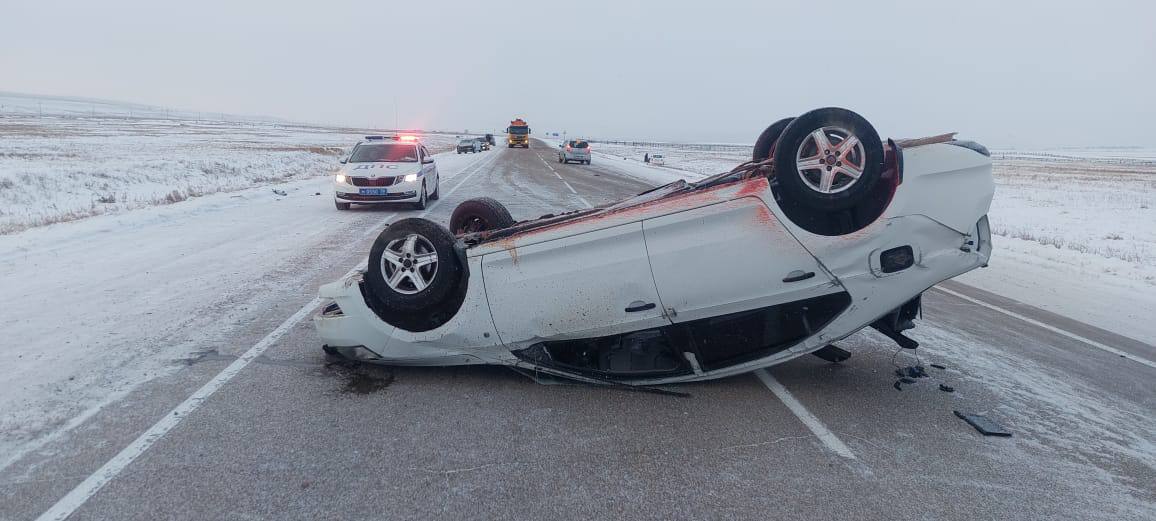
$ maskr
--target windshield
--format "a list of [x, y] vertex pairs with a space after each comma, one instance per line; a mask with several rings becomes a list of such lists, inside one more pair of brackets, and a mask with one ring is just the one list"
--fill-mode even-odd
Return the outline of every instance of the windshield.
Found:
[[508, 128], [508, 133], [512, 134], [521, 135], [529, 133], [529, 127], [518, 127], [512, 126]]
[[584, 149], [589, 147], [588, 143], [584, 141], [570, 141], [568, 145], [572, 148], [580, 149]]
[[355, 163], [380, 162], [417, 162], [417, 153], [416, 146], [411, 144], [385, 143], [387, 144], [362, 144], [357, 147], [348, 162]]
[[464, 139], [459, 141], [459, 145], [472, 145], [474, 141], [475, 140], [468, 139]]

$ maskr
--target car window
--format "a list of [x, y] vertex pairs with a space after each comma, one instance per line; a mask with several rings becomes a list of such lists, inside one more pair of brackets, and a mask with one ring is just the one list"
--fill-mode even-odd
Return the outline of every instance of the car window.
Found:
[[573, 148], [584, 149], [589, 147], [588, 143], [584, 141], [571, 141], [569, 145]]
[[418, 157], [417, 146], [410, 144], [384, 143], [382, 144], [362, 144], [357, 147], [348, 162], [355, 163], [378, 162], [418, 162]]
[[423, 158], [429, 157], [431, 155], [427, 148], [422, 145], [421, 144], [420, 148], [422, 155], [423, 153]]

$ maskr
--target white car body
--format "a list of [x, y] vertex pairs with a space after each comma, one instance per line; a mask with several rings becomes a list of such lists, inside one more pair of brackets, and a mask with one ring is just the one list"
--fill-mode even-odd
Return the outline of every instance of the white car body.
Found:
[[[549, 223], [466, 248], [464, 254], [471, 278], [461, 307], [449, 321], [432, 330], [414, 333], [386, 323], [367, 305], [361, 289], [362, 272], [320, 288], [320, 295], [335, 302], [314, 319], [323, 343], [360, 359], [398, 365], [502, 364], [581, 379], [583, 373], [526, 359], [536, 348], [565, 346], [568, 341], [690, 325], [697, 328], [719, 317], [762, 317], [765, 310], [796, 309], [789, 327], [805, 327], [806, 334], [767, 352], [756, 350], [731, 360], [708, 362], [713, 355], [683, 351], [688, 367], [680, 373], [622, 377], [620, 381], [646, 385], [719, 378], [781, 363], [827, 346], [895, 312], [935, 284], [987, 264], [992, 249], [986, 216], [994, 191], [990, 158], [962, 146], [940, 143], [902, 150], [899, 184], [881, 217], [855, 232], [839, 236], [816, 235], [791, 222], [775, 199], [764, 176], [664, 197], [664, 188], [554, 224]], [[914, 265], [891, 274], [881, 269], [880, 252], [910, 245]], [[812, 312], [805, 303], [837, 309], [824, 323], [806, 323]], [[770, 318], [790, 316], [777, 310]]]
[[558, 158], [560, 163], [565, 163], [576, 162], [589, 164], [591, 160], [591, 147], [589, 143], [583, 140], [570, 140], [559, 145]]
[[665, 162], [664, 156], [660, 154], [656, 154], [649, 157], [649, 164], [657, 166], [664, 166]]
[[[334, 177], [335, 202], [339, 204], [357, 204], [362, 205], [421, 201], [423, 190], [427, 197], [438, 194], [440, 178], [435, 159], [425, 146], [415, 139], [402, 140], [377, 136], [367, 136], [367, 140], [357, 144], [346, 159], [342, 159], [342, 166]], [[359, 148], [381, 146], [412, 147], [415, 161], [374, 161], [356, 162]]]

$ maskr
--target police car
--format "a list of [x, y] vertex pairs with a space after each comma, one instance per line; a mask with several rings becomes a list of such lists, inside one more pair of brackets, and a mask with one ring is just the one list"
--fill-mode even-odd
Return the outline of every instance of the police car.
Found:
[[334, 178], [335, 202], [337, 210], [347, 210], [354, 204], [413, 203], [417, 209], [425, 209], [429, 200], [438, 200], [440, 176], [434, 158], [416, 136], [408, 135], [366, 136], [364, 141], [357, 143], [347, 158], [340, 160], [343, 166]]

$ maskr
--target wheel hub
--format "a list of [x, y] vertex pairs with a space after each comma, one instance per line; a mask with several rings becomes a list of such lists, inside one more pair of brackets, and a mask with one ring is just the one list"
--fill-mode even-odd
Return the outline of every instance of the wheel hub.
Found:
[[405, 237], [391, 241], [384, 250], [381, 259], [380, 270], [388, 286], [399, 293], [410, 295], [423, 291], [433, 282], [437, 275], [438, 256], [431, 242], [420, 234], [410, 234]]
[[845, 191], [856, 184], [865, 167], [866, 151], [857, 136], [847, 129], [836, 127], [822, 127], [809, 134], [798, 147], [796, 157], [796, 170], [800, 178], [807, 187], [821, 194], [833, 194]]

